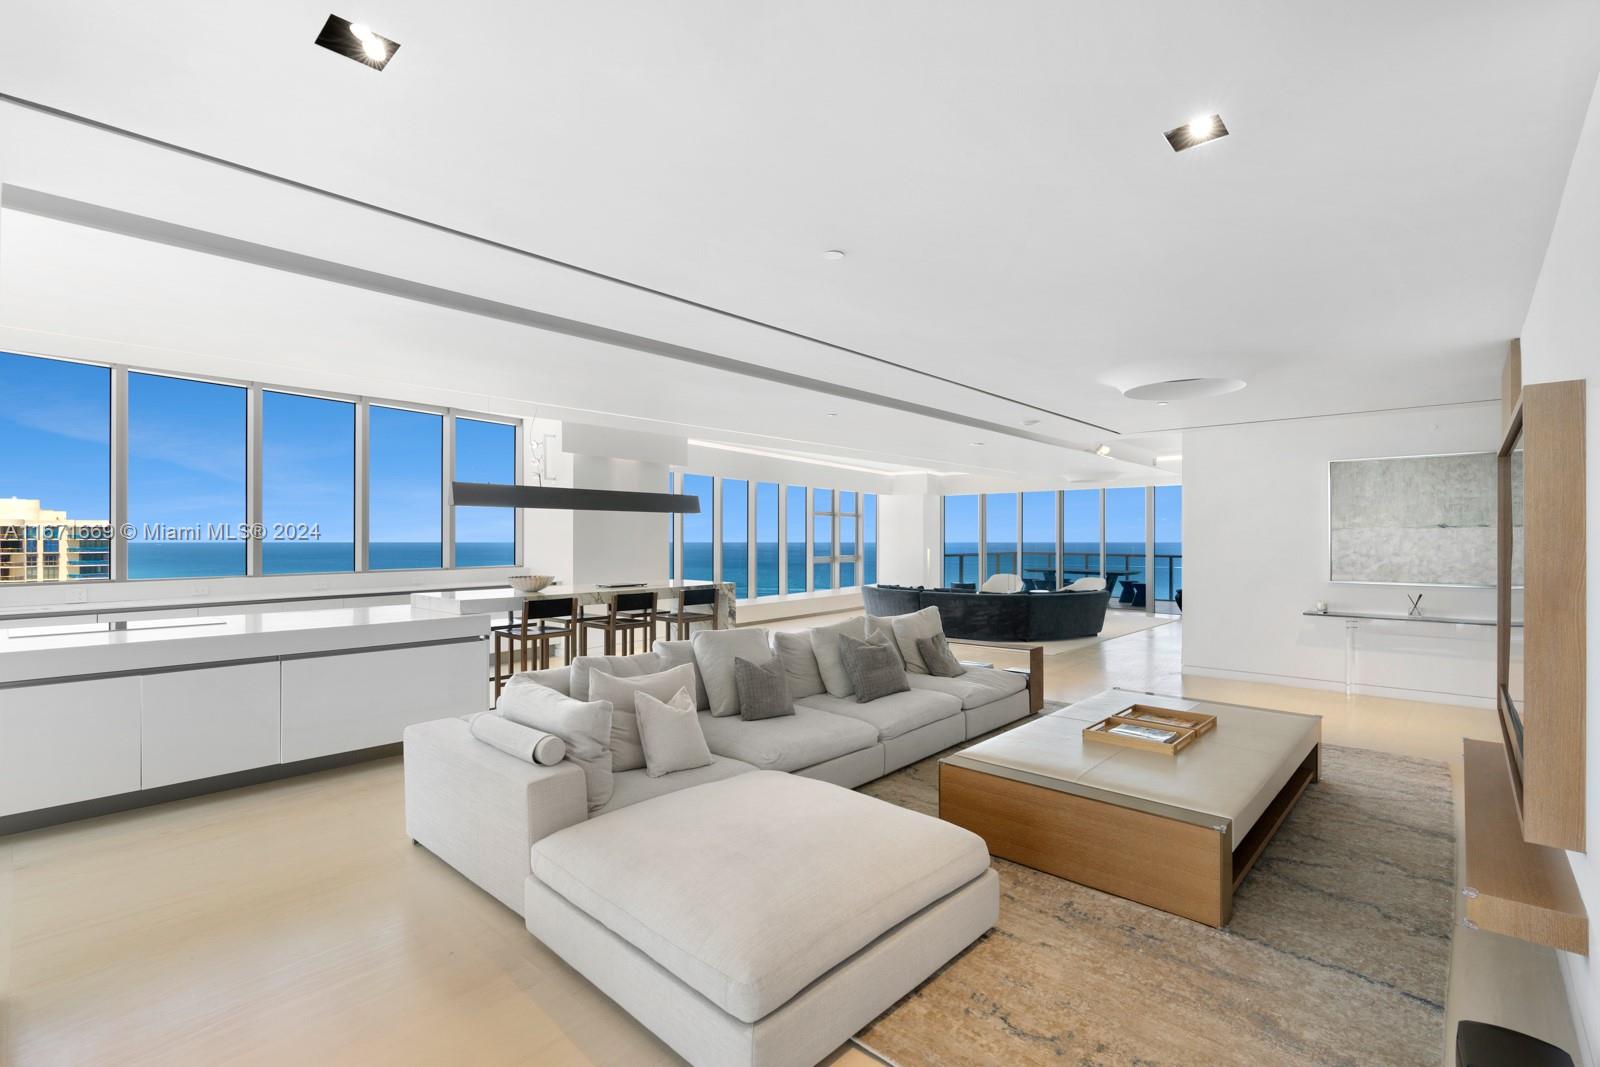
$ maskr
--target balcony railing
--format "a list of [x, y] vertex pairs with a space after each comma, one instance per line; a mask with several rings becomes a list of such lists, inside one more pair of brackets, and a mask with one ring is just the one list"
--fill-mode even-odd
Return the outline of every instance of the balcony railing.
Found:
[[[1104, 576], [1114, 597], [1121, 597], [1117, 582], [1123, 579], [1142, 582], [1146, 557], [1143, 553], [1109, 553], [1105, 554], [1105, 564], [1102, 571], [1099, 553], [1064, 553], [1062, 559], [1062, 582], [1067, 583], [1079, 578]], [[1155, 573], [1152, 591], [1156, 600], [1172, 600], [1176, 591], [1182, 588], [1182, 553], [1157, 553], [1154, 558]], [[943, 573], [946, 584], [978, 584], [979, 552], [945, 552]], [[1054, 588], [1056, 575], [1053, 555], [1045, 565], [1033, 561], [1045, 558], [1045, 553], [1024, 552], [1020, 576], [1030, 584], [1038, 583], [1040, 588]], [[1016, 551], [999, 550], [985, 553], [987, 565], [983, 572], [988, 575], [1004, 573], [1019, 574]]]

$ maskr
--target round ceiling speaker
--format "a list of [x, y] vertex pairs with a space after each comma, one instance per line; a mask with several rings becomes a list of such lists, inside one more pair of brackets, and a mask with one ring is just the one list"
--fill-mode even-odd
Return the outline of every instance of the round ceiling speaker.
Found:
[[1123, 390], [1123, 395], [1127, 398], [1144, 401], [1167, 402], [1195, 400], [1225, 395], [1245, 388], [1247, 383], [1241, 379], [1223, 378], [1189, 378], [1150, 383]]

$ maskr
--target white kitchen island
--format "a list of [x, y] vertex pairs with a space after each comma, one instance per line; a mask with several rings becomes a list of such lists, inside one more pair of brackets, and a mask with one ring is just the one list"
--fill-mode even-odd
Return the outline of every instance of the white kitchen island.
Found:
[[88, 622], [0, 629], [0, 833], [350, 762], [395, 750], [405, 725], [449, 715], [462, 715], [488, 707], [487, 618], [478, 614], [453, 616], [398, 606], [230, 614], [124, 622]]

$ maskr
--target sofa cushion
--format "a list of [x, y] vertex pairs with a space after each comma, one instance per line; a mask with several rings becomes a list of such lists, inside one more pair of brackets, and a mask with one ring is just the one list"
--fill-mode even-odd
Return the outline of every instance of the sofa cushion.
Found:
[[611, 746], [613, 754], [613, 770], [619, 772], [646, 766], [645, 752], [641, 740], [635, 701], [637, 694], [646, 693], [661, 701], [671, 700], [680, 690], [686, 690], [692, 695], [694, 688], [694, 668], [686, 663], [665, 670], [628, 677], [616, 677], [596, 665], [589, 674], [588, 686], [591, 699], [609, 701], [613, 706], [611, 729]]
[[801, 990], [901, 922], [985, 874], [991, 862], [982, 839], [960, 827], [836, 786], [791, 775], [758, 771], [672, 793], [563, 830], [534, 843], [531, 851], [533, 876], [736, 1019], [752, 1024], [787, 1003]]
[[983, 706], [1026, 689], [1029, 679], [1023, 674], [991, 668], [968, 667], [965, 673], [955, 678], [936, 677], [929, 675], [908, 675], [908, 681], [913, 690], [948, 694], [959, 698], [963, 710]]
[[[661, 664], [663, 669], [685, 663], [695, 665], [691, 640], [668, 641], [656, 640], [653, 645], [653, 650], [661, 659]], [[703, 682], [696, 664], [696, 705], [699, 710], [707, 710], [711, 704]]]
[[927, 638], [943, 633], [942, 619], [938, 607], [930, 606], [914, 613], [892, 618], [892, 626], [894, 635], [904, 659], [907, 673], [913, 675], [926, 675], [928, 671], [915, 642], [919, 638]]
[[505, 688], [531, 683], [541, 685], [566, 695], [571, 696], [570, 687], [571, 671], [568, 666], [514, 673], [505, 683]]
[[919, 728], [961, 714], [961, 700], [957, 696], [916, 688], [862, 704], [853, 697], [836, 698], [826, 694], [810, 697], [797, 702], [797, 710], [804, 708], [856, 719], [873, 727], [881, 740], [889, 740]]
[[612, 706], [608, 701], [583, 702], [566, 696], [552, 689], [533, 684], [525, 684], [503, 690], [497, 709], [505, 718], [561, 738], [566, 746], [566, 758], [582, 768], [586, 781], [589, 810], [596, 810], [610, 800], [613, 790], [613, 763], [610, 741]]
[[779, 658], [783, 663], [791, 697], [795, 699], [826, 692], [812, 644], [809, 632], [794, 633], [777, 631], [772, 634], [774, 648]]
[[692, 640], [694, 658], [706, 689], [711, 714], [718, 717], [737, 716], [740, 710], [739, 698], [734, 673], [734, 660], [741, 657], [756, 663], [765, 663], [774, 658], [766, 630], [759, 628], [726, 630], [705, 630], [696, 634]]
[[794, 714], [794, 703], [788, 689], [784, 667], [777, 657], [759, 665], [741, 657], [736, 657], [734, 663], [735, 682], [740, 704], [740, 717], [747, 720], [770, 719]]
[[857, 702], [867, 703], [908, 689], [903, 662], [893, 648], [891, 639], [880, 633], [874, 633], [868, 641], [860, 641], [847, 635], [840, 635], [839, 642], [841, 657]]
[[904, 655], [900, 650], [893, 631], [893, 616], [880, 617], [869, 614], [865, 616], [866, 630], [869, 639], [878, 634], [882, 634], [886, 644], [893, 649], [903, 670], [905, 665]]
[[704, 712], [699, 716], [709, 747], [713, 753], [747, 762], [761, 769], [796, 771], [878, 744], [878, 731], [864, 722], [796, 704], [796, 715], [766, 720], [748, 721], [734, 717], [716, 717]]
[[631, 770], [614, 775], [614, 790], [611, 800], [595, 812], [596, 816], [686, 788], [724, 779], [755, 770], [752, 766], [739, 761], [713, 755], [708, 765], [651, 778], [645, 769]]
[[839, 646], [839, 636], [844, 635], [860, 640], [866, 640], [866, 622], [864, 617], [857, 616], [832, 624], [811, 629], [809, 635], [827, 693], [836, 697], [848, 696], [854, 691], [844, 666]]
[[648, 692], [637, 693], [637, 709], [647, 773], [651, 777], [660, 777], [709, 765], [712, 757], [703, 734], [691, 691], [686, 687], [681, 689], [668, 701], [661, 701]]
[[590, 700], [589, 686], [591, 671], [598, 670], [617, 678], [634, 677], [658, 672], [673, 664], [663, 663], [660, 656], [654, 652], [625, 656], [578, 656], [571, 661], [569, 685], [570, 695], [575, 699]]
[[929, 638], [920, 637], [914, 642], [930, 676], [951, 678], [962, 676], [966, 669], [952, 651], [946, 638], [942, 633]]

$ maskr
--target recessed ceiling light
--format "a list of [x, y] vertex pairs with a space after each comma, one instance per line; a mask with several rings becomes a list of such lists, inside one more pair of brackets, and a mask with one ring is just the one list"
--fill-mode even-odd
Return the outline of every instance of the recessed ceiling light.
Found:
[[821, 252], [822, 259], [833, 261], [841, 260], [845, 258], [846, 254], [843, 250], [832, 249]]
[[984, 447], [985, 443], [981, 441], [975, 441], [971, 443], [973, 447]]
[[839, 413], [834, 411], [830, 411], [825, 413], [829, 417], [837, 417]]
[[1106, 457], [1110, 455], [1112, 450], [1110, 446], [1106, 444], [1100, 444], [1095, 450], [1096, 454], [1102, 457]]
[[1155, 406], [1162, 407], [1168, 406], [1168, 401], [1157, 401]]
[[352, 23], [331, 13], [315, 41], [317, 45], [378, 70], [383, 70], [399, 48], [399, 44], [376, 33], [363, 23]]
[[1227, 378], [1186, 378], [1148, 383], [1123, 390], [1123, 395], [1130, 399], [1161, 402], [1203, 399], [1227, 394], [1246, 388], [1244, 380]]
[[1182, 125], [1167, 131], [1164, 135], [1173, 150], [1177, 152], [1227, 136], [1229, 132], [1219, 114], [1197, 116], [1197, 117]]

